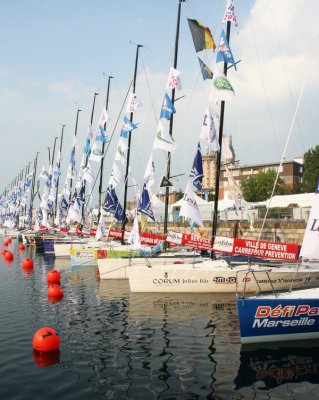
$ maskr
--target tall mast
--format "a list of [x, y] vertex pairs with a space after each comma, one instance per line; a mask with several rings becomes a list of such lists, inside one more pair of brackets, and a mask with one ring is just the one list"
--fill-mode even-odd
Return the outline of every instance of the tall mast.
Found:
[[[101, 158], [100, 171], [99, 193], [98, 202], [98, 219], [97, 219], [99, 222], [101, 211], [101, 206], [102, 188], [103, 172], [104, 158], [104, 154], [105, 144], [103, 141], [102, 146], [102, 151], [103, 157]], [[110, 82], [113, 77], [112, 76], [108, 76], [108, 81], [106, 99], [106, 103], [105, 108], [107, 112], [108, 109], [109, 96], [110, 86]], [[106, 122], [104, 125], [104, 130], [106, 130]]]
[[[59, 176], [58, 174], [57, 181], [56, 190], [55, 207], [55, 214], [54, 214], [56, 217], [57, 209], [58, 194], [59, 186]], [[62, 128], [60, 142], [60, 149], [59, 147], [60, 156], [61, 158], [62, 149], [63, 137], [64, 129], [66, 125], [64, 124], [63, 123]], [[59, 162], [58, 167], [60, 171], [61, 161], [62, 160], [59, 160]]]
[[[221, 156], [222, 149], [223, 131], [224, 119], [225, 101], [221, 101], [220, 115], [219, 136], [219, 146], [220, 150], [217, 154], [216, 166], [215, 185], [214, 211], [213, 213], [212, 234], [212, 245], [214, 242], [217, 230], [218, 208], [219, 187], [220, 181]], [[230, 38], [231, 22], [227, 20], [227, 26], [226, 37], [229, 44]], [[224, 75], [227, 76], [227, 62], [224, 62]], [[211, 258], [215, 258], [213, 250], [211, 253]]]
[[[125, 181], [124, 198], [123, 207], [124, 213], [123, 211], [122, 231], [122, 242], [124, 242], [124, 234], [126, 222], [126, 212], [127, 200], [128, 178], [130, 161], [131, 139], [131, 130], [128, 135], [128, 142], [127, 159], [125, 177]], [[138, 61], [139, 49], [144, 46], [140, 44], [137, 44], [136, 51], [135, 65], [133, 81], [133, 93], [135, 93], [136, 85], [137, 68], [138, 64]], [[133, 119], [133, 112], [131, 112], [130, 115], [130, 120], [132, 123]]]
[[36, 155], [34, 162], [34, 167], [32, 181], [32, 187], [30, 199], [29, 213], [30, 217], [30, 222], [29, 226], [31, 229], [33, 216], [32, 210], [33, 208], [34, 192], [35, 182], [36, 177], [36, 173], [38, 157], [39, 152], [37, 152]]
[[[179, 0], [178, 9], [177, 21], [175, 41], [174, 63], [173, 66], [176, 70], [177, 66], [178, 49], [179, 37], [180, 24], [181, 10], [181, 4], [186, 0]], [[168, 214], [169, 192], [169, 186], [166, 186], [165, 191], [165, 197], [164, 220], [164, 236], [165, 238], [167, 233], [168, 219]], [[170, 179], [171, 155], [168, 151], [166, 176], [168, 180]], [[173, 114], [171, 114], [170, 121], [169, 129], [169, 133], [172, 138], [173, 134]], [[174, 105], [175, 99], [175, 89], [176, 88], [172, 89], [171, 100]], [[165, 241], [164, 245], [165, 247]]]
[[[74, 159], [75, 151], [75, 139], [77, 135], [78, 122], [79, 114], [82, 110], [78, 108], [77, 111], [76, 120], [74, 136], [74, 141], [72, 151], [72, 159]], [[73, 180], [71, 177], [70, 182], [70, 187], [69, 202], [69, 204], [71, 200], [72, 184]], [[72, 164], [71, 176], [73, 176], [73, 173], [74, 167]]]

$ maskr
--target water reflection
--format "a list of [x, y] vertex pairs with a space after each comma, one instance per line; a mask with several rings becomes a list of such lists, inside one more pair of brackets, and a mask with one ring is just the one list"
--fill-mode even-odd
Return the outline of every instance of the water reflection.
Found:
[[307, 386], [298, 385], [298, 389], [295, 384], [298, 383], [308, 382], [314, 384], [319, 384], [319, 350], [318, 341], [301, 341], [284, 344], [279, 343], [275, 344], [249, 345], [242, 346], [240, 354], [240, 367], [235, 381], [236, 389], [240, 393], [245, 396], [252, 392], [258, 393], [273, 392], [275, 388], [281, 391], [284, 388], [286, 392], [288, 388], [292, 393], [296, 389], [299, 394], [304, 393]]

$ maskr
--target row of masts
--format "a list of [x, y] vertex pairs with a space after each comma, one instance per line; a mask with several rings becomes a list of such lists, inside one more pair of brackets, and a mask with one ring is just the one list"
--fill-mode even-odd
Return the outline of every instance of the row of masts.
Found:
[[[221, 100], [220, 114], [219, 137], [219, 145], [220, 151], [217, 153], [214, 206], [212, 229], [212, 239], [214, 240], [217, 228], [218, 204], [218, 198], [220, 178], [221, 155], [225, 106], [225, 102]], [[124, 217], [122, 223], [123, 238], [127, 221], [125, 217], [127, 206], [127, 201], [131, 145], [131, 130], [128, 135], [128, 143], [127, 158], [125, 176], [124, 201], [123, 200]], [[103, 141], [102, 148], [102, 152], [103, 156], [101, 160], [99, 172], [98, 201], [98, 220], [100, 219], [101, 211], [103, 187], [103, 164], [105, 156], [104, 152], [105, 148], [105, 144]], [[174, 55], [173, 68], [177, 70], [178, 51], [181, 11], [181, 6], [186, 0], [179, 0], [177, 18]], [[39, 152], [37, 152], [33, 165], [32, 188], [30, 198], [30, 204], [29, 209], [31, 214], [30, 227], [32, 223], [32, 216], [33, 202], [35, 195], [36, 172]], [[164, 228], [164, 238], [167, 233], [168, 225], [169, 186], [165, 186]], [[133, 93], [135, 93], [139, 54], [140, 49], [144, 46], [141, 44], [136, 44], [136, 50], [135, 63], [132, 87]], [[31, 162], [29, 162], [24, 172], [23, 169], [11, 184], [11, 188], [20, 181], [29, 174]], [[171, 178], [171, 154], [167, 153], [166, 177], [169, 181]], [[108, 80], [105, 109], [108, 110], [110, 87], [110, 83], [113, 76], [109, 75]], [[95, 92], [94, 94], [91, 114], [90, 125], [92, 128], [96, 96], [99, 94]], [[79, 115], [81, 109], [77, 108], [74, 136], [75, 139], [77, 134]], [[52, 158], [49, 151], [49, 164], [51, 159], [51, 167], [53, 168], [54, 157], [57, 137], [55, 137]], [[169, 127], [169, 133], [172, 138], [173, 135], [173, 126], [174, 118], [172, 113], [170, 120]], [[57, 209], [59, 182], [58, 176], [54, 213], [56, 213]], [[62, 152], [62, 148], [64, 129], [66, 125], [63, 124], [60, 139], [60, 155]], [[226, 37], [229, 43], [231, 23], [228, 20]], [[175, 89], [172, 89], [171, 96], [171, 101], [174, 106], [175, 100]], [[71, 199], [72, 184], [73, 178], [70, 181], [70, 187], [69, 204]], [[227, 75], [227, 63], [224, 61], [224, 74]], [[89, 156], [86, 157], [84, 166], [87, 166]], [[130, 121], [133, 122], [133, 111], [130, 114]], [[75, 142], [72, 149], [73, 158], [75, 151]], [[7, 188], [4, 193], [6, 195]]]

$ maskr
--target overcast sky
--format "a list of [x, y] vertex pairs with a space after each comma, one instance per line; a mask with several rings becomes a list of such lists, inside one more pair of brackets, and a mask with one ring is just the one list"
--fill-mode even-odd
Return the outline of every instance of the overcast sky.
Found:
[[[77, 160], [81, 157], [84, 141], [92, 110], [93, 93], [98, 91], [93, 124], [94, 130], [105, 103], [107, 79], [105, 75], [112, 74], [109, 107], [111, 119], [107, 128], [108, 137], [114, 134], [106, 159], [104, 172], [106, 188], [123, 117], [120, 111], [133, 76], [137, 41], [145, 46], [140, 51], [136, 92], [144, 104], [133, 118], [138, 127], [132, 134], [131, 158], [132, 173], [141, 184], [155, 134], [169, 69], [173, 65], [174, 45], [178, 0], [149, 1], [71, 0], [1, 0], [0, 5], [0, 129], [1, 141], [0, 174], [0, 193], [39, 152], [38, 175], [42, 166], [48, 166], [48, 146], [52, 155], [53, 139], [58, 136], [56, 147], [60, 146], [61, 125], [66, 123], [62, 151], [62, 168], [67, 168], [74, 132], [77, 107], [82, 109], [79, 119]], [[235, 98], [225, 108], [224, 133], [231, 135], [237, 159], [242, 165], [280, 161], [293, 121], [297, 105], [298, 109], [285, 156], [286, 160], [292, 160], [318, 144], [319, 111], [318, 34], [319, 1], [303, 0], [233, 0], [239, 24], [238, 30], [232, 25], [230, 44], [235, 59], [240, 61], [237, 72], [232, 68], [227, 73], [236, 93]], [[186, 0], [182, 8], [178, 62], [183, 90], [175, 95], [182, 98], [176, 102], [177, 113], [174, 118], [174, 136], [178, 146], [172, 161], [172, 174], [187, 174], [172, 181], [177, 189], [184, 190], [186, 179], [192, 165], [205, 108], [209, 104], [211, 81], [202, 81], [197, 55], [213, 69], [216, 55], [208, 50], [196, 54], [186, 18], [196, 19], [210, 28], [217, 43], [219, 42], [226, 0]], [[157, 150], [155, 167], [158, 178], [157, 187], [164, 168], [164, 156]]]

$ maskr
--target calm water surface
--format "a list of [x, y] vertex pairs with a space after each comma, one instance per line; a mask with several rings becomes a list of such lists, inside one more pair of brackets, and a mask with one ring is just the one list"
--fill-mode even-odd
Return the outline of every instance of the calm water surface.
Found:
[[[98, 281], [97, 268], [84, 266], [71, 268], [68, 261], [49, 259], [30, 251], [18, 252], [15, 241], [8, 248], [15, 253], [15, 260], [8, 264], [0, 255], [0, 399], [8, 400], [15, 399], [62, 399], [270, 399], [304, 399], [309, 396], [313, 399], [319, 399], [319, 342], [291, 343], [288, 348], [277, 345], [255, 348], [241, 346], [240, 342], [235, 301], [233, 296], [156, 294], [131, 294], [127, 281]], [[35, 332], [43, 326], [49, 326], [57, 330], [61, 339], [60, 350], [52, 355], [39, 357], [33, 353], [32, 340]], [[47, 297], [47, 272], [54, 267], [60, 270], [64, 299], [53, 304]], [[33, 257], [35, 266], [32, 274], [25, 274], [21, 267], [22, 260], [29, 256]]]

